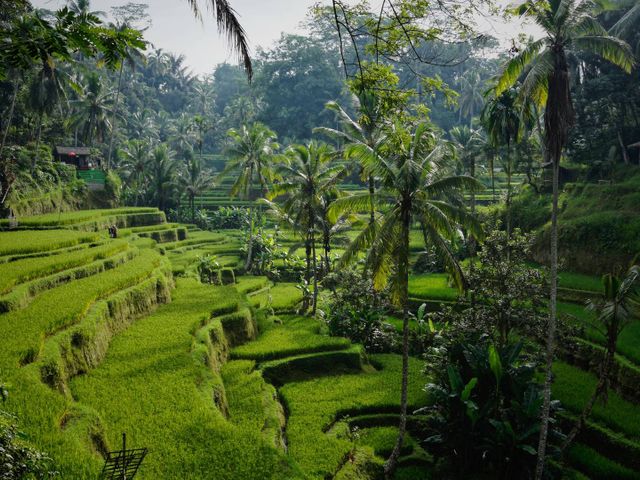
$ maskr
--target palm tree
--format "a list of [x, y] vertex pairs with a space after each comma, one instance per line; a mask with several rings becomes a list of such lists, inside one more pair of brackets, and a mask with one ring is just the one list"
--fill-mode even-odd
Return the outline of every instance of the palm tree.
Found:
[[295, 224], [302, 226], [305, 233], [306, 271], [305, 279], [309, 285], [313, 273], [313, 285], [312, 314], [316, 314], [318, 287], [318, 273], [316, 249], [316, 231], [321, 225], [317, 218], [321, 213], [324, 195], [334, 190], [337, 184], [345, 173], [344, 167], [333, 162], [337, 154], [328, 145], [315, 142], [311, 142], [307, 145], [296, 145], [289, 148], [284, 157], [284, 163], [279, 165], [278, 172], [282, 180], [275, 186], [270, 194], [271, 199], [286, 194], [282, 207]]
[[370, 206], [369, 210], [370, 224], [375, 225], [375, 211], [373, 199], [375, 194], [375, 176], [365, 166], [371, 163], [372, 157], [376, 157], [385, 140], [384, 128], [385, 122], [378, 96], [370, 91], [364, 90], [357, 97], [358, 103], [359, 119], [354, 119], [336, 102], [328, 102], [326, 108], [335, 112], [342, 126], [342, 130], [323, 127], [315, 128], [314, 132], [323, 133], [344, 143], [344, 158], [356, 160], [361, 165], [363, 177], [367, 180], [370, 198]]
[[195, 197], [199, 195], [213, 186], [213, 177], [209, 171], [204, 168], [201, 160], [197, 158], [193, 158], [189, 162], [186, 169], [179, 179], [179, 183], [183, 191], [188, 195], [189, 205], [191, 212], [191, 218], [192, 222], [195, 221]]
[[124, 174], [125, 184], [135, 192], [135, 206], [139, 206], [143, 191], [146, 189], [146, 184], [148, 180], [147, 170], [149, 166], [150, 151], [149, 144], [140, 140], [130, 140], [121, 153], [122, 158], [119, 167]]
[[608, 274], [603, 277], [604, 295], [602, 299], [589, 302], [588, 308], [598, 313], [598, 322], [604, 329], [604, 334], [606, 341], [604, 358], [600, 365], [599, 380], [591, 397], [585, 405], [579, 418], [565, 440], [562, 447], [563, 452], [570, 445], [583, 427], [597, 400], [602, 397], [606, 397], [609, 386], [611, 370], [615, 363], [615, 357], [619, 335], [630, 323], [640, 320], [640, 265], [632, 265], [622, 280], [613, 274]]
[[[479, 187], [479, 182], [468, 176], [442, 176], [444, 153], [430, 124], [421, 123], [412, 132], [399, 125], [394, 125], [385, 149], [388, 157], [370, 156], [367, 168], [382, 181], [382, 190], [375, 194], [374, 200], [381, 215], [374, 224], [369, 224], [364, 231], [348, 248], [340, 260], [341, 264], [351, 261], [357, 251], [370, 246], [366, 259], [366, 265], [376, 289], [383, 289], [391, 279], [392, 301], [403, 311], [402, 374], [399, 432], [396, 444], [385, 466], [386, 475], [391, 476], [396, 466], [406, 432], [409, 341], [408, 282], [409, 268], [409, 233], [413, 222], [419, 223], [425, 244], [433, 246], [448, 267], [456, 284], [462, 289], [464, 282], [462, 271], [448, 244], [458, 236], [457, 224], [468, 227], [478, 239], [481, 235], [480, 224], [463, 209], [450, 202], [449, 198], [466, 188], [473, 189]], [[330, 211], [333, 217], [346, 212], [356, 212], [367, 208], [370, 201], [368, 193], [336, 199]]]
[[[246, 34], [236, 15], [236, 13], [228, 0], [209, 0], [211, 8], [214, 12], [219, 31], [225, 34], [231, 46], [232, 50], [237, 53], [239, 59], [243, 64], [247, 77], [251, 80], [253, 73], [251, 58]], [[186, 0], [192, 9], [196, 18], [201, 18], [198, 0]]]
[[474, 115], [482, 109], [484, 102], [483, 94], [484, 86], [484, 82], [482, 81], [478, 72], [472, 71], [469, 77], [463, 76], [458, 79], [458, 83], [460, 88], [460, 96], [458, 100], [459, 118], [459, 123], [461, 123], [463, 117], [469, 119], [469, 127], [471, 127]]
[[149, 159], [148, 169], [151, 180], [150, 185], [152, 189], [152, 195], [155, 200], [158, 209], [163, 210], [167, 208], [170, 197], [174, 190], [175, 184], [175, 177], [177, 164], [172, 161], [173, 154], [166, 144], [159, 144], [153, 151]]
[[558, 182], [560, 159], [574, 120], [574, 111], [571, 97], [568, 59], [569, 55], [587, 52], [597, 55], [629, 72], [634, 64], [633, 53], [625, 42], [609, 35], [592, 14], [592, 2], [576, 0], [554, 0], [547, 2], [536, 2], [529, 0], [516, 9], [521, 15], [529, 15], [546, 32], [544, 37], [531, 43], [506, 63], [498, 79], [496, 94], [500, 94], [515, 84], [524, 72], [520, 96], [545, 107], [544, 118], [547, 159], [552, 163], [553, 175], [553, 192], [551, 226], [550, 264], [550, 312], [546, 350], [546, 373], [536, 473], [535, 480], [541, 480], [544, 471], [551, 396], [552, 368], [555, 346], [557, 303], [558, 235], [557, 223], [558, 205]]
[[506, 225], [507, 235], [510, 236], [511, 230], [511, 216], [510, 212], [511, 200], [511, 183], [513, 166], [512, 147], [519, 142], [524, 130], [524, 120], [531, 117], [525, 114], [525, 109], [518, 102], [518, 93], [516, 88], [511, 88], [498, 95], [492, 96], [483, 109], [481, 119], [487, 132], [488, 138], [495, 149], [501, 146], [506, 146], [506, 157], [504, 163], [507, 179], [506, 210]]
[[[262, 196], [266, 198], [269, 184], [271, 162], [274, 154], [278, 147], [276, 134], [263, 124], [255, 123], [249, 127], [243, 126], [238, 130], [230, 128], [228, 135], [232, 143], [226, 152], [229, 159], [224, 170], [220, 173], [219, 178], [227, 176], [232, 172], [237, 173], [237, 177], [230, 190], [230, 196], [240, 196], [247, 200], [255, 201], [254, 181], [259, 185]], [[245, 265], [245, 270], [251, 266], [254, 225], [254, 208], [252, 204], [249, 208], [250, 214], [250, 227], [248, 241], [247, 257]]]
[[[111, 162], [114, 136], [116, 131], [118, 107], [119, 99], [122, 87], [122, 81], [125, 64], [128, 64], [132, 72], [135, 68], [136, 64], [146, 61], [146, 58], [140, 49], [130, 46], [125, 51], [122, 60], [120, 61], [117, 85], [116, 94], [111, 122], [112, 128], [109, 143], [107, 159], [107, 169], [109, 169]], [[111, 29], [122, 31], [130, 28], [130, 26], [125, 22], [117, 24], [111, 24]]]
[[107, 133], [113, 127], [108, 116], [113, 113], [113, 101], [114, 91], [103, 87], [103, 83], [97, 72], [92, 72], [87, 75], [78, 100], [74, 102], [76, 107], [76, 113], [71, 117], [71, 122], [81, 128], [83, 141], [86, 146], [93, 146], [94, 138], [102, 143]]

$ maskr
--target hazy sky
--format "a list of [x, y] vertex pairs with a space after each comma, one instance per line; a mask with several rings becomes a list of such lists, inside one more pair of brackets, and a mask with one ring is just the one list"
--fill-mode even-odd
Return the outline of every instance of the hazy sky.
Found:
[[[136, 2], [149, 4], [149, 13], [153, 24], [145, 33], [145, 38], [159, 48], [176, 53], [184, 53], [191, 71], [198, 74], [210, 73], [216, 64], [226, 61], [236, 61], [229, 55], [224, 39], [218, 36], [214, 19], [210, 13], [204, 12], [203, 22], [198, 22], [194, 17], [186, 0], [130, 0]], [[315, 4], [319, 0], [233, 0], [232, 4], [237, 12], [250, 40], [253, 52], [259, 45], [267, 49], [280, 37], [281, 31], [292, 33], [300, 30], [299, 24], [304, 19], [309, 7]], [[491, 26], [487, 25], [487, 33], [507, 39], [516, 36], [523, 27], [516, 23], [505, 25], [496, 20]], [[129, 0], [92, 0], [92, 9], [109, 12], [111, 7], [126, 4]], [[59, 8], [65, 4], [66, 0], [31, 0], [35, 6], [53, 9]], [[204, 10], [205, 0], [200, 0]], [[328, 0], [323, 1], [328, 4]]]

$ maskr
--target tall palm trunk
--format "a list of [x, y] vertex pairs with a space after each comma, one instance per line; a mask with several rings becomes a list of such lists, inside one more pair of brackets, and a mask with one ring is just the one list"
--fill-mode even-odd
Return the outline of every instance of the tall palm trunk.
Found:
[[552, 376], [552, 366], [554, 357], [557, 322], [558, 243], [558, 215], [559, 173], [561, 154], [568, 137], [569, 131], [574, 120], [574, 114], [570, 91], [568, 66], [564, 47], [560, 42], [552, 47], [554, 54], [554, 69], [549, 77], [547, 102], [545, 112], [545, 139], [553, 169], [553, 192], [550, 249], [550, 312], [546, 346], [546, 373], [543, 391], [543, 401], [535, 480], [541, 480], [544, 472], [550, 413]]
[[38, 124], [36, 136], [36, 147], [35, 152], [32, 163], [32, 169], [34, 172], [36, 167], [39, 162], [39, 149], [40, 145], [42, 128], [43, 118], [43, 113], [41, 112], [38, 116]]
[[[254, 211], [253, 204], [250, 204], [249, 211], [249, 220], [250, 220], [248, 241], [247, 252], [247, 257], [244, 268], [245, 272], [249, 270], [252, 261], [253, 249], [254, 220]], [[250, 167], [249, 178], [248, 197], [251, 202], [253, 200], [252, 195], [253, 169], [253, 167]]]
[[114, 136], [116, 131], [117, 115], [118, 106], [121, 89], [121, 85], [123, 73], [124, 62], [122, 62], [120, 66], [118, 82], [116, 95], [113, 113], [112, 118], [112, 125], [108, 151], [107, 164], [107, 170], [109, 170], [111, 164], [113, 144]]
[[315, 317], [317, 309], [318, 287], [318, 278], [317, 259], [316, 252], [315, 235], [313, 229], [313, 223], [312, 226], [311, 233], [312, 255], [313, 277], [313, 296], [312, 315]]
[[511, 189], [512, 167], [512, 153], [511, 144], [509, 141], [507, 144], [507, 184], [506, 207], [506, 223], [507, 239], [511, 239]]
[[2, 153], [4, 152], [4, 148], [6, 144], [6, 140], [12, 123], [13, 117], [18, 91], [18, 86], [17, 81], [13, 85], [13, 93], [11, 102], [6, 123], [6, 126], [3, 135], [2, 142], [0, 146], [0, 160], [2, 157]]
[[368, 180], [368, 184], [370, 199], [370, 224], [373, 224], [375, 221], [375, 209], [374, 205], [375, 185], [375, 179], [373, 175], [369, 175]]
[[397, 440], [389, 458], [385, 464], [384, 469], [386, 479], [391, 479], [396, 469], [398, 460], [403, 444], [406, 431], [408, 400], [408, 383], [409, 343], [409, 321], [408, 298], [408, 286], [409, 240], [411, 201], [408, 197], [403, 200], [402, 210], [401, 245], [398, 258], [397, 282], [401, 285], [400, 294], [400, 301], [403, 311], [402, 367], [400, 410], [400, 416]]

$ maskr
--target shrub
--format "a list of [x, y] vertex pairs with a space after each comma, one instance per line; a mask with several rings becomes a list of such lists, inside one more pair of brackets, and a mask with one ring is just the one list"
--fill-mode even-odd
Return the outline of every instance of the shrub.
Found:
[[333, 294], [329, 302], [326, 320], [330, 335], [346, 337], [352, 341], [363, 345], [368, 352], [388, 352], [394, 349], [397, 342], [397, 334], [395, 328], [386, 322], [389, 301], [386, 294], [374, 291], [372, 282], [353, 270], [344, 270], [328, 275], [323, 284], [330, 288]]

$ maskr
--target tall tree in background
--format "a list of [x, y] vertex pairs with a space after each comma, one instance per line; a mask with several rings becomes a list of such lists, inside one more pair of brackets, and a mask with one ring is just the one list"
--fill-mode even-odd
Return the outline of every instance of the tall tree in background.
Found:
[[213, 186], [213, 178], [210, 172], [203, 167], [202, 161], [198, 158], [194, 158], [189, 161], [186, 169], [180, 177], [179, 179], [179, 183], [183, 192], [187, 195], [189, 202], [189, 207], [191, 211], [191, 220], [195, 222], [195, 197], [201, 194], [205, 191]]
[[516, 10], [518, 14], [530, 16], [545, 32], [544, 37], [531, 43], [506, 63], [498, 78], [496, 95], [500, 95], [515, 84], [524, 73], [519, 96], [540, 105], [545, 105], [544, 119], [546, 148], [553, 171], [553, 190], [550, 253], [550, 311], [546, 350], [546, 373], [536, 473], [536, 480], [541, 480], [544, 472], [551, 398], [552, 370], [555, 348], [557, 318], [558, 230], [557, 222], [558, 210], [558, 189], [560, 159], [574, 120], [567, 55], [571, 53], [589, 53], [597, 55], [630, 72], [634, 62], [633, 53], [625, 42], [610, 35], [593, 16], [593, 5], [590, 1], [570, 0], [552, 0], [548, 2], [527, 1]]
[[[469, 228], [477, 238], [482, 235], [479, 223], [464, 210], [449, 202], [448, 198], [467, 189], [479, 188], [479, 183], [469, 176], [442, 176], [442, 160], [444, 152], [440, 147], [432, 125], [422, 122], [411, 132], [399, 124], [395, 125], [385, 146], [385, 155], [372, 156], [367, 159], [367, 168], [381, 180], [382, 188], [373, 198], [382, 216], [373, 224], [369, 224], [364, 231], [347, 249], [341, 260], [342, 265], [354, 259], [356, 251], [370, 247], [365, 261], [376, 289], [380, 290], [390, 283], [393, 303], [403, 311], [402, 369], [399, 432], [396, 444], [385, 466], [386, 477], [391, 477], [395, 470], [403, 443], [406, 430], [408, 395], [409, 323], [408, 288], [409, 266], [409, 236], [411, 225], [417, 221], [422, 231], [425, 244], [433, 247], [450, 271], [456, 284], [462, 289], [464, 282], [462, 271], [450, 248], [449, 242], [457, 238], [459, 225]], [[339, 214], [366, 210], [371, 200], [369, 193], [337, 199], [329, 210], [333, 218], [337, 218]]]
[[[229, 158], [225, 168], [218, 177], [223, 178], [231, 173], [237, 174], [237, 176], [230, 190], [230, 195], [235, 196], [239, 195], [246, 200], [255, 201], [255, 185], [257, 184], [263, 197], [267, 196], [269, 180], [271, 175], [271, 163], [274, 154], [278, 147], [275, 133], [261, 123], [255, 123], [250, 126], [242, 126], [239, 130], [233, 129], [229, 130], [228, 135], [232, 143], [226, 152]], [[250, 227], [248, 241], [247, 257], [245, 265], [245, 271], [250, 267], [252, 259], [253, 241], [255, 217], [253, 204], [249, 207], [250, 213]]]

